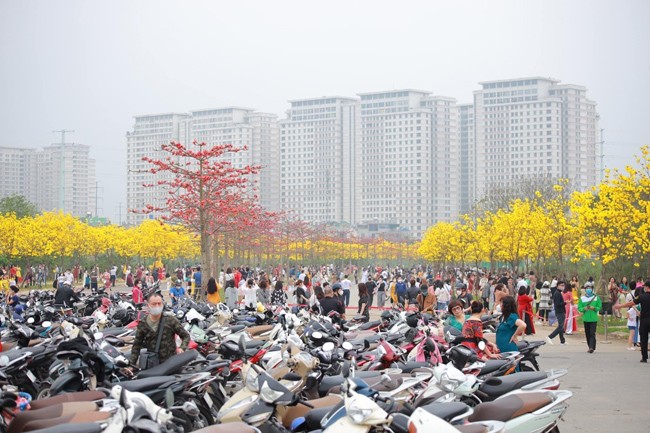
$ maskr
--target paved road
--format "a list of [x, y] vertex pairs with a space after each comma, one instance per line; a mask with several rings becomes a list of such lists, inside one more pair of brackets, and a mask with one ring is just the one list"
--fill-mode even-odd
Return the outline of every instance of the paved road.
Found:
[[[573, 391], [574, 395], [570, 402], [570, 406], [560, 427], [561, 432], [587, 432], [591, 433], [610, 432], [633, 433], [650, 431], [650, 410], [647, 403], [650, 398], [650, 366], [639, 362], [641, 357], [639, 351], [626, 351], [626, 342], [619, 340], [610, 340], [612, 344], [601, 344], [604, 338], [599, 336], [596, 353], [590, 354], [586, 353], [587, 348], [585, 339], [583, 334], [567, 336], [568, 346], [560, 346], [557, 337], [553, 346], [547, 344], [540, 349], [540, 365], [542, 369], [559, 368], [567, 368], [570, 372], [561, 379], [561, 388]], [[552, 328], [538, 327], [536, 336], [528, 339], [545, 339]]]

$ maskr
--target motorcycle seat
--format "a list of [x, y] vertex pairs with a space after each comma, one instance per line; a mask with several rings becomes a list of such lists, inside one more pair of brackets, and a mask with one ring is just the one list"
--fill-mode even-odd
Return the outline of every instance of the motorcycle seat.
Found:
[[134, 392], [142, 392], [162, 387], [166, 389], [166, 385], [173, 384], [177, 380], [175, 376], [162, 376], [158, 377], [153, 377], [142, 379], [137, 379], [129, 381], [125, 381], [120, 383], [124, 389]]
[[526, 340], [522, 340], [517, 342], [517, 347], [518, 351], [520, 351], [528, 347], [529, 346], [529, 342]]
[[198, 351], [190, 350], [173, 356], [157, 366], [146, 370], [141, 371], [138, 375], [139, 379], [156, 377], [157, 376], [165, 376], [173, 374], [182, 369], [185, 365], [194, 360], [198, 355]]
[[469, 418], [470, 422], [479, 421], [495, 420], [505, 422], [523, 415], [529, 413], [533, 412], [551, 403], [553, 400], [549, 393], [543, 392], [532, 392], [530, 393], [524, 393], [507, 396], [491, 402], [482, 403], [476, 406], [473, 413]]
[[108, 412], [80, 412], [78, 413], [72, 414], [55, 418], [36, 420], [26, 423], [22, 431], [26, 432], [34, 430], [42, 429], [59, 425], [105, 421], [112, 415]]
[[196, 430], [192, 433], [254, 433], [260, 431], [255, 428], [243, 422], [230, 422], [232, 423], [227, 423], [208, 426], [198, 430]]
[[[292, 422], [297, 418], [305, 416], [312, 408], [299, 403], [294, 406], [288, 406], [285, 413], [282, 417], [282, 422], [285, 427], [289, 428]], [[341, 396], [332, 394], [324, 397], [307, 401], [306, 403], [310, 404], [314, 408], [330, 407], [337, 404], [342, 400]]]
[[27, 353], [31, 353], [33, 357], [34, 356], [44, 352], [46, 348], [44, 346], [40, 346], [36, 347], [26, 348], [15, 350], [10, 350], [2, 353], [9, 358], [9, 362], [15, 360], [23, 356]]
[[479, 390], [483, 392], [494, 399], [509, 392], [520, 388], [526, 385], [545, 379], [548, 375], [544, 372], [521, 372], [502, 377], [495, 377], [489, 379], [480, 385]]
[[247, 331], [248, 331], [251, 336], [259, 335], [272, 330], [274, 326], [272, 325], [257, 325], [259, 326], [254, 326], [248, 327]]
[[[7, 433], [17, 433], [22, 432], [27, 424], [34, 421], [50, 419], [73, 415], [78, 412], [97, 412], [97, 405], [93, 402], [67, 402], [45, 407], [41, 409], [17, 413], [15, 417], [7, 429]], [[42, 427], [35, 427], [34, 430]]]
[[321, 422], [326, 415], [331, 412], [335, 405], [327, 406], [310, 410], [305, 416], [305, 421], [307, 429], [306, 431], [311, 431], [317, 429], [321, 427]]
[[414, 370], [421, 368], [430, 368], [431, 366], [432, 365], [427, 362], [409, 361], [410, 362], [402, 363], [402, 362], [394, 364], [395, 368], [399, 368], [404, 373], [410, 373]]
[[89, 423], [68, 424], [64, 424], [42, 429], [32, 430], [32, 433], [99, 433], [106, 427], [101, 424], [94, 422], [87, 422]]
[[244, 325], [232, 325], [234, 326], [230, 326], [230, 329], [231, 333], [236, 333], [246, 328], [246, 326]]
[[83, 391], [85, 392], [67, 393], [43, 399], [33, 400], [30, 404], [32, 410], [37, 410], [54, 405], [68, 402], [91, 401], [99, 400], [105, 398], [106, 396], [103, 392], [99, 391]]
[[469, 406], [464, 403], [458, 402], [450, 402], [446, 403], [432, 403], [421, 407], [428, 412], [448, 422], [449, 422], [454, 418], [467, 412]]
[[264, 341], [260, 340], [254, 340], [246, 342], [246, 349], [256, 349], [264, 345], [265, 343]]
[[381, 321], [377, 320], [375, 321], [367, 322], [359, 326], [359, 329], [362, 330], [368, 330], [372, 328], [374, 328], [380, 325], [381, 323]]
[[121, 327], [119, 328], [113, 328], [101, 330], [105, 337], [106, 336], [117, 336], [122, 334], [129, 330]]
[[484, 365], [481, 369], [479, 373], [479, 375], [483, 375], [491, 373], [496, 371], [507, 364], [511, 363], [510, 362], [506, 360], [487, 360]]

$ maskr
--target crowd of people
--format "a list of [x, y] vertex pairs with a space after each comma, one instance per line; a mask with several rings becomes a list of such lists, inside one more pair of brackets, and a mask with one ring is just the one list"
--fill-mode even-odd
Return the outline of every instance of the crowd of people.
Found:
[[[334, 312], [344, 320], [348, 309], [369, 319], [371, 308], [397, 307], [410, 312], [420, 312], [447, 317], [447, 323], [459, 329], [467, 340], [464, 344], [478, 350], [475, 343], [483, 337], [479, 330], [480, 316], [494, 313], [500, 317], [496, 341], [480, 352], [483, 357], [498, 357], [498, 352], [512, 350], [519, 336], [536, 334], [536, 326], [557, 326], [546, 339], [550, 345], [557, 336], [561, 344], [568, 344], [565, 337], [578, 331], [577, 318], [581, 315], [589, 353], [596, 351], [596, 331], [599, 315], [604, 307], [616, 317], [626, 319], [629, 331], [628, 351], [643, 345], [640, 304], [631, 305], [643, 292], [643, 278], [635, 278], [631, 284], [625, 276], [619, 281], [612, 277], [607, 284], [604, 299], [597, 295], [592, 277], [582, 284], [575, 275], [568, 282], [554, 276], [545, 281], [539, 280], [533, 271], [516, 275], [508, 271], [498, 275], [474, 270], [453, 270], [441, 273], [423, 266], [408, 268], [358, 267], [350, 265], [338, 268], [332, 265], [313, 267], [294, 266], [286, 269], [279, 266], [268, 270], [244, 266], [227, 268], [204, 284], [200, 266], [184, 266], [168, 271], [160, 262], [152, 267], [124, 265], [120, 268], [113, 266], [102, 271], [96, 266], [88, 269], [77, 266], [67, 269], [54, 268], [53, 285], [69, 303], [74, 293], [70, 288], [79, 283], [85, 288], [95, 290], [102, 286], [107, 292], [115, 286], [118, 274], [132, 291], [134, 301], [144, 304], [143, 289], [164, 282], [173, 308], [185, 297], [202, 298], [213, 304], [222, 302], [232, 309], [262, 310], [270, 305], [291, 305], [304, 306], [326, 314]], [[44, 265], [31, 267], [23, 278], [20, 266], [0, 267], [0, 288], [6, 294], [22, 285], [43, 285], [50, 270]], [[356, 291], [357, 305], [350, 307], [353, 291]]]

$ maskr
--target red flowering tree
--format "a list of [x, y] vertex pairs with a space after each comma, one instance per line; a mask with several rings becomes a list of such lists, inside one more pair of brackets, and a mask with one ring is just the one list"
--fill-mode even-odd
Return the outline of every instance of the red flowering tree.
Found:
[[167, 155], [159, 159], [145, 157], [141, 159], [152, 166], [147, 171], [158, 178], [154, 184], [144, 184], [145, 188], [160, 185], [167, 186], [168, 196], [163, 207], [157, 207], [149, 203], [141, 212], [147, 213], [162, 212], [164, 220], [180, 224], [199, 234], [200, 242], [201, 260], [207, 274], [206, 280], [211, 276], [217, 276], [215, 251], [218, 255], [219, 249], [214, 247], [219, 241], [223, 229], [226, 225], [234, 230], [242, 230], [249, 221], [241, 211], [241, 202], [253, 199], [251, 175], [258, 174], [260, 166], [236, 167], [227, 159], [227, 155], [245, 151], [247, 147], [238, 147], [228, 144], [209, 146], [204, 142], [194, 141], [191, 147], [175, 142], [161, 145], [161, 151]]

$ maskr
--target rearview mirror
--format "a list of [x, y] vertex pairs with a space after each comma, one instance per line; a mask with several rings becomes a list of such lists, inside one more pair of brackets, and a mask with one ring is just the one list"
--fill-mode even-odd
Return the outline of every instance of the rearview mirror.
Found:
[[323, 334], [321, 332], [317, 331], [316, 331], [312, 333], [312, 338], [316, 339], [318, 340], [323, 338]]
[[48, 328], [52, 326], [52, 323], [49, 321], [44, 321], [42, 324], [43, 327]]
[[350, 342], [346, 341], [342, 344], [343, 349], [347, 351], [352, 350], [354, 347]]
[[482, 351], [484, 351], [486, 348], [487, 347], [485, 342], [483, 341], [479, 341], [478, 346], [478, 348]]

